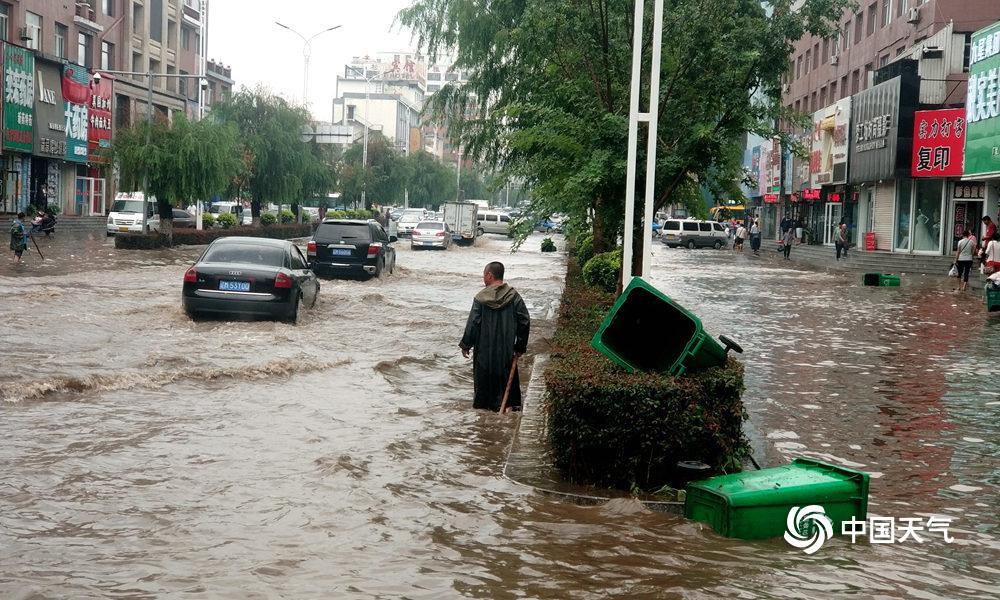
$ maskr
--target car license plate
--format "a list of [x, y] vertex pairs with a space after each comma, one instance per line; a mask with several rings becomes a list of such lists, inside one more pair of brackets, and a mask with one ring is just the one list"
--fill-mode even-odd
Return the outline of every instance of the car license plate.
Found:
[[250, 292], [250, 283], [242, 281], [220, 281], [219, 286], [219, 291]]
[[129, 227], [120, 227], [118, 228], [119, 232], [127, 232], [129, 231]]
[[334, 248], [330, 250], [332, 256], [350, 256], [353, 252], [349, 249], [338, 248]]

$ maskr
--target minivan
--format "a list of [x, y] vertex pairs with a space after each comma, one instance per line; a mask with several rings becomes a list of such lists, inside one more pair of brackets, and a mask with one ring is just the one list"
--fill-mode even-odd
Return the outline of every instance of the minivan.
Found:
[[510, 235], [511, 219], [507, 213], [494, 211], [480, 211], [477, 218], [477, 224], [480, 234], [488, 233]]
[[728, 236], [724, 227], [719, 222], [692, 220], [669, 219], [664, 222], [661, 234], [663, 243], [672, 248], [684, 246], [690, 249], [701, 247], [713, 247], [718, 250], [728, 244]]

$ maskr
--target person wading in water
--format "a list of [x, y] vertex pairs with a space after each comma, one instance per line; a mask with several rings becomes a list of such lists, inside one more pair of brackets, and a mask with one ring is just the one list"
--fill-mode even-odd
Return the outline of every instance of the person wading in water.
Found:
[[[530, 328], [530, 316], [525, 304], [517, 291], [504, 282], [504, 265], [499, 262], [491, 262], [484, 268], [483, 281], [486, 287], [476, 295], [467, 322], [463, 337], [459, 345], [466, 359], [473, 350], [474, 400], [473, 407], [499, 412], [512, 367], [526, 350]], [[521, 402], [519, 375], [515, 370], [507, 405], [512, 410], [520, 410]]]

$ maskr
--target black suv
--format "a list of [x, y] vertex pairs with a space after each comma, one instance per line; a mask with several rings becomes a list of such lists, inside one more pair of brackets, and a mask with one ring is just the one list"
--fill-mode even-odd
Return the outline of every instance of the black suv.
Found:
[[378, 277], [387, 270], [392, 274], [396, 260], [396, 250], [391, 244], [397, 240], [396, 236], [389, 236], [380, 224], [372, 220], [357, 220], [327, 219], [320, 224], [308, 244], [308, 256], [311, 268], [317, 275], [354, 274], [364, 273], [370, 276]]

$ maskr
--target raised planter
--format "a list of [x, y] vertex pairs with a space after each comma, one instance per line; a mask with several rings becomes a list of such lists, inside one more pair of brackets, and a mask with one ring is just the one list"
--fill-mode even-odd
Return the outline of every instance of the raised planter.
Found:
[[171, 243], [167, 236], [159, 234], [134, 234], [120, 233], [115, 235], [115, 247], [119, 249], [154, 249], [172, 246], [191, 245], [203, 245], [208, 244], [218, 238], [232, 236], [259, 237], [277, 239], [290, 239], [311, 236], [314, 229], [313, 224], [290, 224], [278, 225], [266, 226], [243, 226], [228, 228], [213, 228], [201, 230], [185, 229], [174, 230]]

